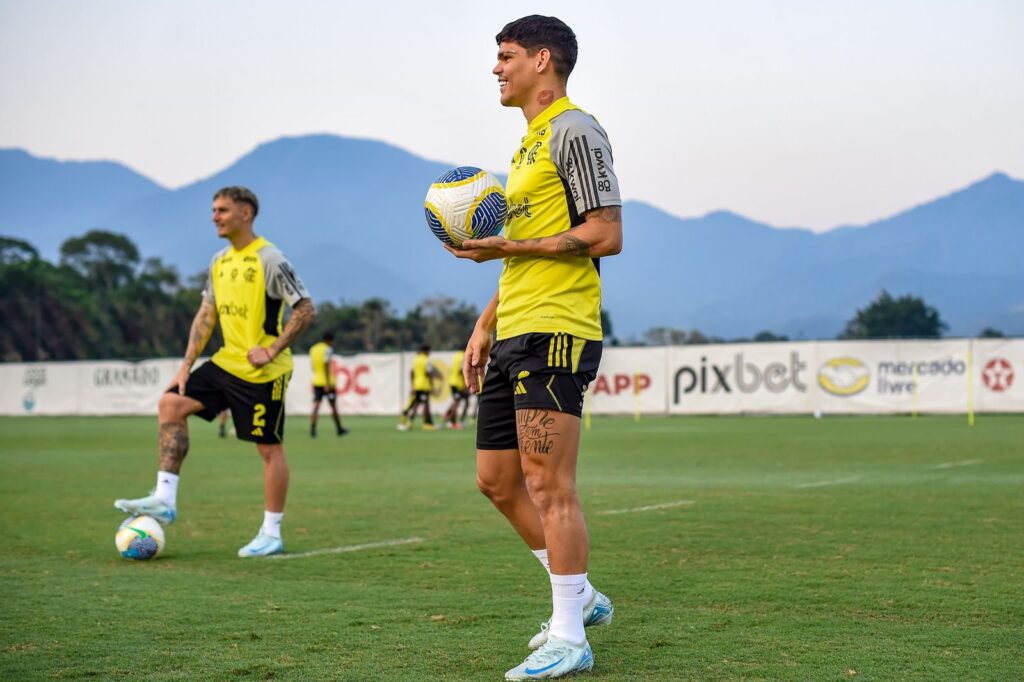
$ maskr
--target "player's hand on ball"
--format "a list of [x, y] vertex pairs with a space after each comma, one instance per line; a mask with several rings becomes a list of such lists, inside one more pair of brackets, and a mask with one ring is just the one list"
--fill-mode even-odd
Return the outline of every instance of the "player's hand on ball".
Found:
[[248, 351], [247, 356], [248, 360], [254, 367], [259, 368], [269, 363], [273, 360], [273, 355], [268, 348], [261, 346], [256, 346]]
[[505, 257], [508, 240], [500, 236], [492, 236], [481, 239], [471, 239], [465, 240], [459, 249], [445, 244], [446, 249], [456, 257], [469, 259], [479, 263]]

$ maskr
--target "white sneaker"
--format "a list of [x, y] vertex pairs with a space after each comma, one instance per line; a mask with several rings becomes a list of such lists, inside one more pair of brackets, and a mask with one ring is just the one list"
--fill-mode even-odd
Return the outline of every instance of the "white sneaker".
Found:
[[115, 500], [114, 506], [121, 511], [132, 516], [145, 515], [153, 517], [163, 525], [170, 525], [176, 520], [176, 508], [168, 504], [161, 499], [152, 494], [146, 497], [135, 499], [119, 499]]
[[400, 431], [408, 431], [410, 427], [409, 426], [408, 424], [404, 423], [400, 423], [396, 425], [396, 429]]
[[[584, 607], [583, 612], [584, 627], [595, 627], [610, 624], [614, 613], [614, 608], [609, 598], [595, 589], [591, 599]], [[550, 624], [550, 619], [542, 623], [540, 632], [533, 636], [527, 645], [531, 649], [536, 649], [540, 647], [547, 641]]]
[[556, 678], [593, 670], [594, 660], [590, 645], [586, 642], [580, 645], [574, 645], [551, 635], [542, 646], [527, 657], [522, 664], [506, 672], [505, 680], [524, 680]]
[[261, 531], [251, 542], [239, 550], [238, 556], [242, 558], [271, 556], [270, 555], [283, 553], [284, 549], [283, 540], [279, 537], [272, 536], [264, 533]]

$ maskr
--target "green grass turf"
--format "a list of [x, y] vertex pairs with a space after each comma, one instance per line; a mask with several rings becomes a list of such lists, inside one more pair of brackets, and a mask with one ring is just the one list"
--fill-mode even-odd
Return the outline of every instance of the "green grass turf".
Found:
[[[122, 516], [111, 507], [114, 497], [145, 495], [155, 477], [155, 420], [138, 418], [0, 418], [0, 679], [194, 679], [495, 680], [527, 654], [526, 642], [549, 612], [549, 587], [540, 565], [475, 487], [472, 432], [398, 433], [392, 419], [348, 418], [349, 437], [308, 439], [303, 418], [289, 421], [292, 483], [284, 530], [290, 553], [421, 536], [421, 543], [283, 561], [237, 559], [236, 550], [253, 536], [262, 519], [261, 466], [251, 444], [216, 438], [216, 426], [196, 421], [179, 495], [179, 521], [168, 529], [166, 552], [154, 562], [120, 560], [112, 540]], [[616, 605], [614, 625], [589, 631], [596, 658], [595, 680], [1010, 680], [1024, 677], [1024, 416], [981, 416], [971, 429], [963, 417], [801, 418], [597, 418], [584, 436], [579, 482], [592, 542], [591, 579]], [[684, 501], [694, 504], [620, 514], [599, 512]]]

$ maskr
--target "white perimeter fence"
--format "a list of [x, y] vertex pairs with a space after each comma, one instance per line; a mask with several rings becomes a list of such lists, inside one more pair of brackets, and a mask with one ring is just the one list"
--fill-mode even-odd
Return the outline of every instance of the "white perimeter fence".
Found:
[[[787, 414], [814, 413], [837, 414], [1024, 412], [1024, 339], [957, 339], [924, 341], [821, 341], [628, 348], [605, 348], [600, 373], [588, 391], [587, 405], [591, 414]], [[0, 415], [90, 415], [155, 414], [157, 402], [179, 366], [178, 358], [135, 362], [111, 361], [0, 364]], [[408, 397], [412, 353], [366, 354], [334, 358], [339, 410], [344, 414], [396, 415]], [[297, 356], [287, 395], [288, 414], [308, 414], [311, 408], [311, 373], [308, 356]], [[446, 382], [435, 387], [433, 410], [444, 410], [450, 397], [447, 381], [451, 352], [436, 352], [430, 358], [443, 373]]]

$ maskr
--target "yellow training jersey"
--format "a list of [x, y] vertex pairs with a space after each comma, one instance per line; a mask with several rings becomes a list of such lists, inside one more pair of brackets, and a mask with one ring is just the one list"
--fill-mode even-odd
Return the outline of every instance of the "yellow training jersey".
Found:
[[[583, 213], [597, 208], [621, 205], [618, 182], [612, 167], [612, 151], [605, 132], [593, 117], [579, 109], [565, 97], [552, 104], [532, 121], [513, 160], [506, 187], [508, 206], [505, 237], [516, 240], [540, 238], [558, 234], [584, 222]], [[584, 339], [602, 340], [599, 260], [588, 257], [558, 257], [514, 256], [506, 258], [499, 282], [496, 337], [500, 340], [527, 333], [564, 332]]]
[[463, 372], [463, 366], [465, 353], [462, 351], [456, 351], [452, 357], [451, 363], [450, 380], [450, 386], [463, 391], [467, 388]]
[[254, 383], [267, 383], [292, 370], [293, 364], [290, 349], [285, 349], [265, 366], [256, 369], [248, 362], [247, 353], [251, 348], [271, 345], [280, 334], [285, 302], [291, 307], [309, 294], [282, 253], [266, 239], [260, 237], [239, 251], [230, 246], [215, 254], [211, 264], [203, 298], [215, 305], [225, 344], [212, 356], [212, 362], [240, 379]]
[[333, 354], [333, 350], [331, 346], [325, 342], [321, 341], [310, 348], [309, 354], [313, 376], [313, 385], [316, 387], [333, 387], [335, 383], [334, 378], [334, 374], [331, 368]]
[[418, 391], [432, 391], [430, 376], [432, 368], [427, 355], [422, 353], [417, 353], [413, 362], [413, 390]]

